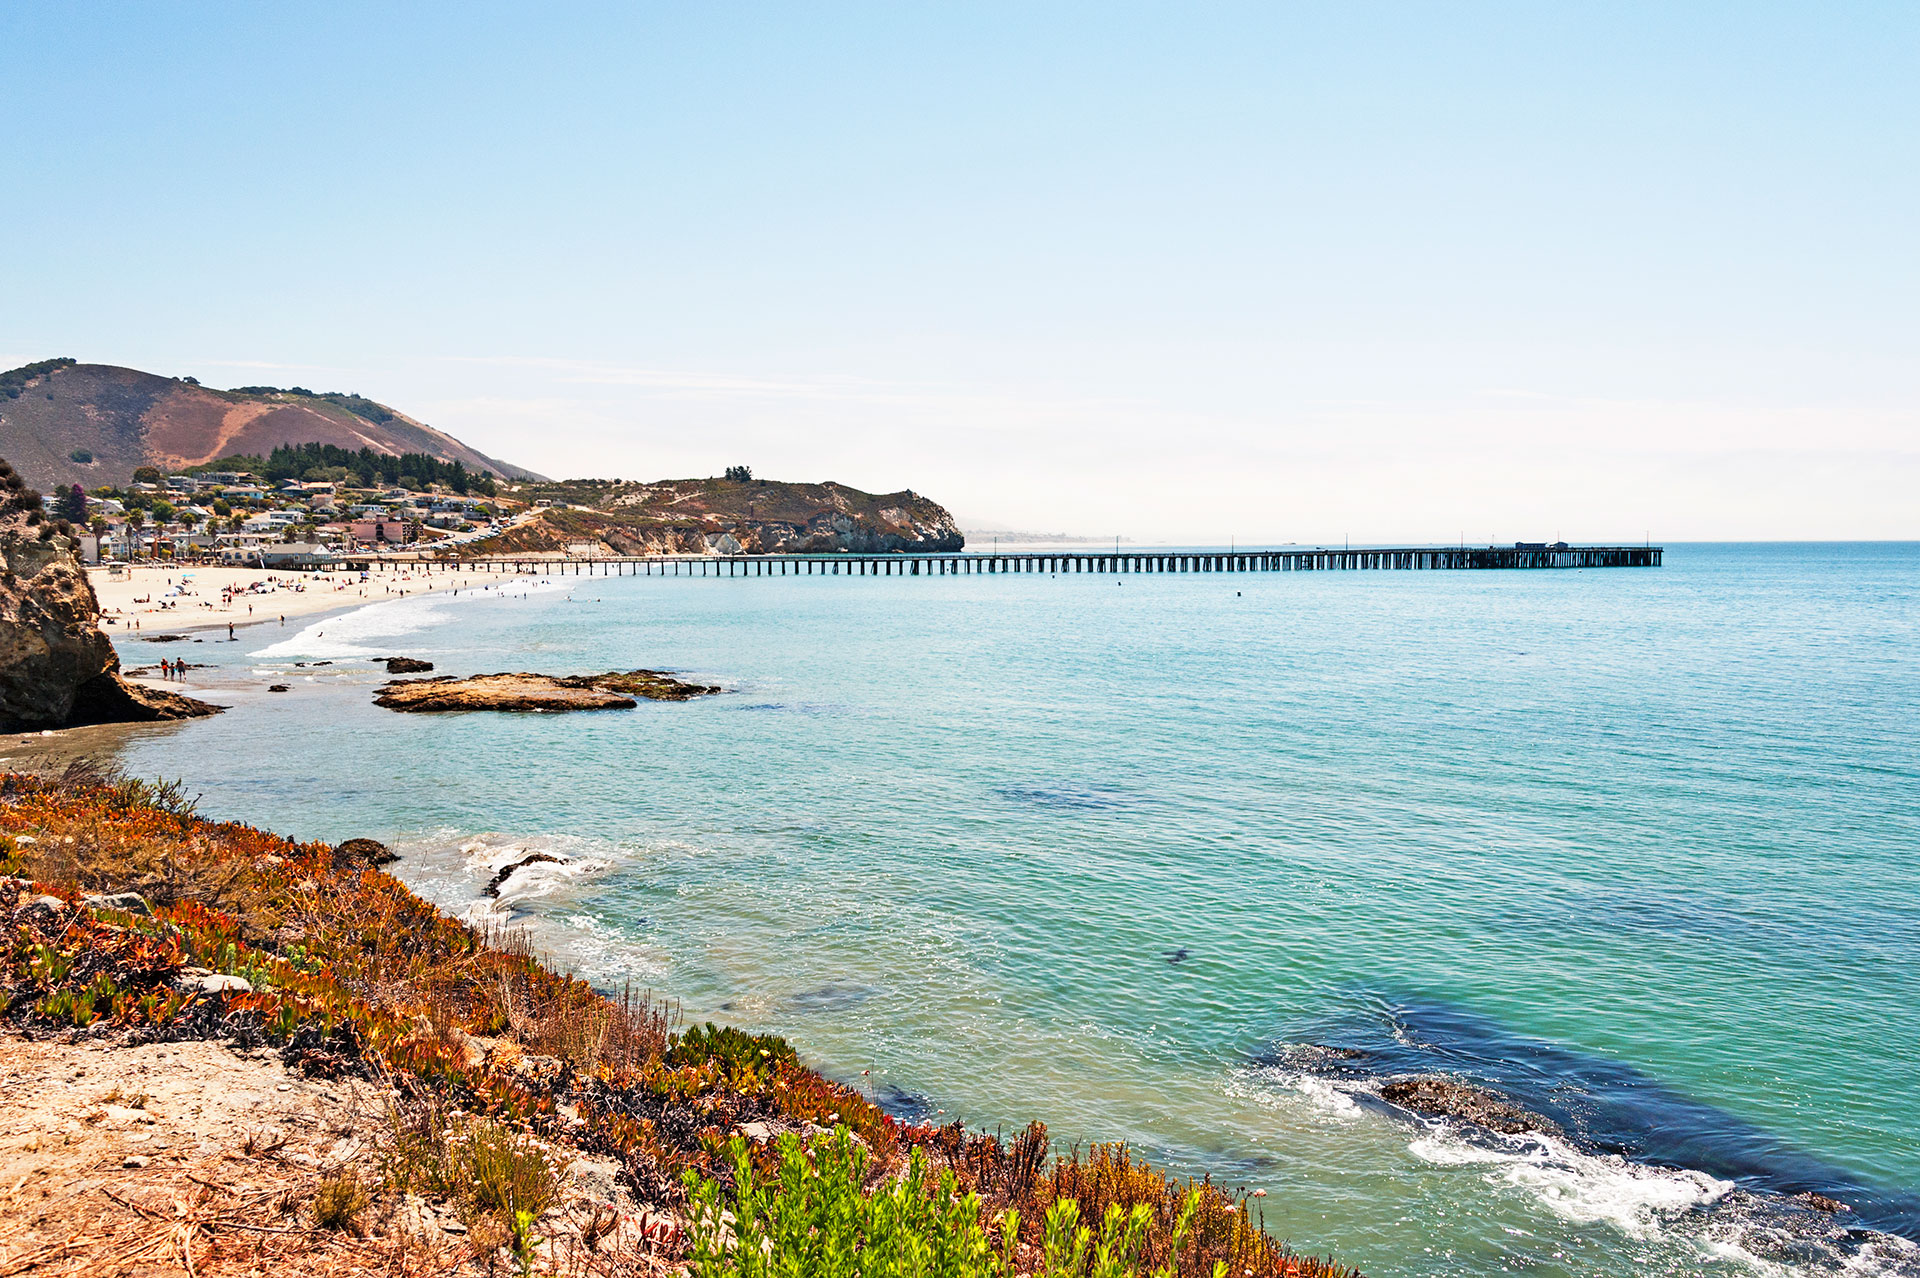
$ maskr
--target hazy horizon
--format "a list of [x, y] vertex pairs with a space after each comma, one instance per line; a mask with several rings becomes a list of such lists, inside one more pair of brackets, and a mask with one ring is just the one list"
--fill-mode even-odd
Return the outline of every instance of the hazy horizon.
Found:
[[552, 476], [696, 476], [744, 462], [764, 476], [923, 492], [974, 524], [1165, 543], [1898, 539], [1920, 536], [1915, 206], [1920, 9], [1628, 5], [1583, 13], [1518, 5], [1090, 9], [1058, 6], [681, 10], [572, 6], [535, 15], [504, 6], [147, 9], [24, 4], [0, 12], [11, 198], [0, 205], [0, 367], [61, 354], [228, 385], [288, 383], [368, 394], [494, 455]]

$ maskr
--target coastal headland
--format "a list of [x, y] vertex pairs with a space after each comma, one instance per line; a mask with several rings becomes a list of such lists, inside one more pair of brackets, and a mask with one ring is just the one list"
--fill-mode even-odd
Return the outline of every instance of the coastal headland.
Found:
[[128, 780], [81, 765], [56, 778], [0, 775], [0, 914], [13, 941], [0, 974], [0, 1076], [11, 1101], [0, 1134], [0, 1179], [13, 1223], [0, 1237], [5, 1273], [99, 1274], [139, 1256], [202, 1276], [297, 1268], [315, 1274], [382, 1272], [628, 1274], [670, 1272], [772, 1222], [743, 1198], [723, 1231], [717, 1203], [780, 1166], [827, 1211], [876, 1200], [918, 1203], [936, 1180], [942, 1212], [907, 1226], [917, 1236], [974, 1249], [978, 1275], [1047, 1272], [1058, 1229], [1087, 1219], [1134, 1271], [1342, 1278], [1351, 1270], [1292, 1252], [1262, 1232], [1245, 1202], [1209, 1184], [1177, 1184], [1109, 1145], [1055, 1157], [1038, 1122], [1012, 1139], [897, 1121], [861, 1091], [811, 1072], [783, 1039], [708, 1025], [680, 1029], [674, 1009], [630, 992], [614, 999], [540, 964], [517, 935], [482, 934], [437, 912], [380, 869], [386, 850], [369, 840], [296, 844], [247, 825], [200, 820], [178, 788]]

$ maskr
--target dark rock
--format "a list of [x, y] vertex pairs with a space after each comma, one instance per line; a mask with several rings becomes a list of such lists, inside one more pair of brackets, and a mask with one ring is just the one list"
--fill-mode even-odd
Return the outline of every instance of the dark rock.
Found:
[[432, 662], [406, 657], [390, 657], [385, 660], [386, 671], [391, 674], [405, 674], [430, 672], [435, 668]]
[[353, 838], [335, 846], [333, 850], [336, 867], [344, 868], [354, 866], [377, 867], [395, 862], [400, 858], [383, 844], [375, 840], [364, 838]]
[[1831, 1197], [1811, 1191], [1791, 1195], [1793, 1200], [1817, 1211], [1832, 1214], [1851, 1212], [1851, 1207]]
[[183, 634], [159, 634], [161, 635], [141, 636], [148, 643], [163, 643], [180, 642], [188, 640], [190, 636]]
[[564, 859], [547, 853], [534, 853], [496, 871], [485, 888], [486, 894], [491, 898], [498, 898], [500, 888], [511, 875], [519, 869], [527, 865], [539, 863], [548, 863], [565, 864]]
[[272, 693], [282, 693], [290, 690], [290, 686], [285, 684], [271, 684], [267, 690]]
[[1425, 1076], [1389, 1082], [1380, 1089], [1380, 1099], [1417, 1113], [1459, 1119], [1496, 1132], [1514, 1134], [1534, 1131], [1557, 1135], [1562, 1133], [1558, 1125], [1485, 1089], [1440, 1076]]
[[77, 689], [69, 725], [123, 722], [158, 722], [210, 716], [225, 708], [167, 690], [131, 683], [114, 674], [98, 676]]
[[119, 658], [100, 626], [98, 602], [64, 535], [41, 541], [19, 511], [0, 511], [0, 670], [0, 730], [31, 730], [110, 722], [144, 722], [216, 713], [218, 708], [177, 694], [130, 685], [121, 677]]

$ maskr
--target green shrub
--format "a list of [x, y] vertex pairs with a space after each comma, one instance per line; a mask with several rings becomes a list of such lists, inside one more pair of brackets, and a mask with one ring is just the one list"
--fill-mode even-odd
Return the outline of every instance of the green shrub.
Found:
[[773, 1069], [783, 1064], [798, 1065], [797, 1053], [782, 1037], [769, 1034], [751, 1034], [730, 1026], [717, 1026], [709, 1021], [705, 1026], [694, 1026], [675, 1038], [665, 1058], [669, 1066], [703, 1065], [711, 1061], [720, 1061], [730, 1074], [749, 1074]]
[[523, 1273], [529, 1273], [537, 1240], [532, 1229], [555, 1200], [559, 1186], [559, 1171], [535, 1142], [493, 1122], [480, 1122], [457, 1148], [454, 1159], [455, 1174], [462, 1184], [469, 1213], [476, 1220], [492, 1220], [504, 1229], [509, 1245]]
[[[1002, 1213], [990, 1234], [978, 1195], [962, 1194], [951, 1169], [930, 1178], [923, 1151], [914, 1150], [905, 1175], [867, 1192], [867, 1155], [843, 1126], [808, 1149], [792, 1132], [779, 1138], [779, 1173], [770, 1181], [757, 1176], [747, 1144], [736, 1136], [729, 1148], [733, 1186], [730, 1223], [720, 1184], [686, 1173], [690, 1207], [691, 1274], [696, 1278], [778, 1278], [799, 1274], [821, 1278], [1012, 1278], [1018, 1267], [1019, 1212], [1011, 1208]], [[1077, 1203], [1064, 1198], [1049, 1205], [1037, 1278], [1173, 1278], [1196, 1195], [1190, 1194], [1175, 1230], [1172, 1260], [1149, 1275], [1139, 1262], [1151, 1219], [1151, 1209], [1110, 1207], [1097, 1231], [1081, 1223]], [[1215, 1264], [1214, 1278], [1225, 1275], [1225, 1263]]]

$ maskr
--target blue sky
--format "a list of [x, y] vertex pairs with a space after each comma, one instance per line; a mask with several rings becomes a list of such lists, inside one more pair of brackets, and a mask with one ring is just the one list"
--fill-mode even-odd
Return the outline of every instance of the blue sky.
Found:
[[1329, 540], [1920, 536], [1920, 8], [1910, 4], [645, 6], [12, 4], [0, 11], [0, 365], [61, 353], [230, 385], [270, 381], [363, 392], [543, 472], [660, 478], [749, 463], [761, 474], [925, 491], [975, 522], [1152, 539]]

